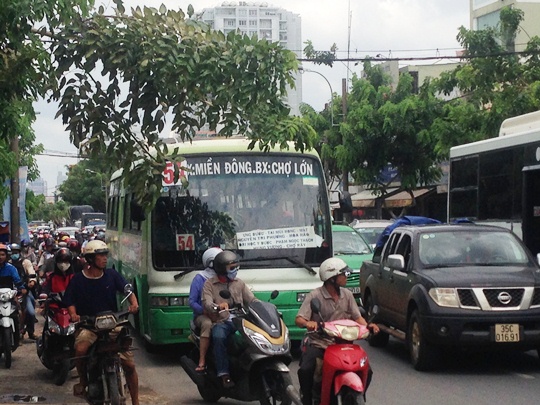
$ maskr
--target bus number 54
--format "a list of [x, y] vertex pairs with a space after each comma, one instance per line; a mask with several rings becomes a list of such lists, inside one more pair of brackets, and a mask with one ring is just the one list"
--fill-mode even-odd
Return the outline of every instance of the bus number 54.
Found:
[[192, 234], [177, 234], [177, 250], [182, 251], [190, 251], [194, 250], [194, 235]]

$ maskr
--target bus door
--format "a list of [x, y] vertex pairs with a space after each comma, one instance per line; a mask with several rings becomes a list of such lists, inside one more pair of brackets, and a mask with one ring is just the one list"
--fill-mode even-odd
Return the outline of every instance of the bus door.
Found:
[[540, 251], [540, 166], [533, 166], [523, 168], [523, 204], [522, 221], [523, 241], [535, 257]]

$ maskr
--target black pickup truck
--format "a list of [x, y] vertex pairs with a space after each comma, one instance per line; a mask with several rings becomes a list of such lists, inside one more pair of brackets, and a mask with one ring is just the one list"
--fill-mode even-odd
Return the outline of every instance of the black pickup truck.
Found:
[[514, 234], [503, 228], [470, 224], [464, 225], [445, 225], [403, 226], [393, 230], [383, 248], [380, 257], [375, 261], [365, 261], [360, 271], [360, 283], [364, 306], [369, 316], [377, 305], [375, 320], [381, 327], [381, 332], [370, 340], [371, 346], [385, 346], [390, 334], [407, 342], [412, 364], [416, 370], [427, 370], [438, 364], [441, 347], [480, 347], [484, 349], [504, 348], [529, 349], [540, 349], [540, 268], [523, 244]]

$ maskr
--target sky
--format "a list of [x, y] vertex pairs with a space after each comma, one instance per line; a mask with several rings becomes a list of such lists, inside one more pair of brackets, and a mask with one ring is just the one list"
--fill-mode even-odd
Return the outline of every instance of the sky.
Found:
[[[329, 50], [334, 42], [338, 47], [337, 58], [360, 58], [368, 56], [399, 57], [404, 58], [446, 56], [454, 56], [460, 47], [456, 38], [460, 25], [470, 29], [470, 0], [266, 0], [269, 5], [276, 6], [300, 15], [302, 22], [302, 42], [311, 40], [316, 50]], [[302, 77], [303, 87], [303, 101], [320, 112], [330, 99], [330, 90], [326, 78], [335, 92], [341, 92], [343, 79], [352, 77], [353, 73], [360, 73], [361, 64], [338, 62], [331, 68], [304, 62], [302, 67], [319, 73], [305, 72]], [[44, 149], [52, 154], [56, 151], [75, 154], [78, 150], [69, 142], [69, 134], [65, 131], [60, 119], [54, 119], [57, 109], [57, 105], [39, 101], [35, 107], [38, 114], [33, 126], [36, 136], [36, 142], [44, 144]], [[43, 155], [36, 157], [41, 175], [48, 183], [48, 195], [52, 195], [57, 184], [58, 173], [66, 173], [66, 166], [78, 162], [75, 158]], [[221, 5], [223, 1], [209, 0], [123, 0], [127, 10], [138, 5], [158, 8], [162, 3], [168, 8], [186, 10], [191, 3], [196, 11]], [[400, 67], [409, 64], [447, 63], [453, 60], [431, 60], [423, 62], [414, 61], [400, 62]], [[113, 4], [112, 0], [96, 0], [96, 5], [108, 7]]]

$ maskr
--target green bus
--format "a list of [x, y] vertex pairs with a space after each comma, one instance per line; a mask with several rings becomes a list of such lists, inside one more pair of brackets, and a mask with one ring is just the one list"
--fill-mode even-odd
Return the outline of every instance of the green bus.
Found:
[[122, 187], [121, 172], [114, 173], [110, 183], [107, 210], [107, 242], [110, 248], [112, 264], [125, 278], [134, 284], [141, 310], [133, 323], [149, 347], [188, 341], [192, 311], [188, 304], [190, 284], [195, 275], [203, 268], [201, 258], [207, 248], [215, 246], [234, 251], [241, 257], [240, 276], [260, 300], [269, 300], [272, 290], [279, 290], [279, 296], [273, 301], [281, 312], [292, 339], [299, 340], [305, 331], [295, 327], [294, 319], [306, 293], [321, 285], [318, 275], [318, 268], [321, 262], [332, 256], [332, 220], [323, 168], [316, 152], [283, 151], [276, 148], [266, 152], [260, 151], [257, 145], [250, 151], [248, 139], [231, 138], [198, 140], [169, 146], [169, 150], [179, 148], [182, 159], [179, 181], [175, 184], [172, 163], [168, 163], [162, 178], [161, 195], [149, 215], [142, 215], [132, 193]]

